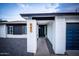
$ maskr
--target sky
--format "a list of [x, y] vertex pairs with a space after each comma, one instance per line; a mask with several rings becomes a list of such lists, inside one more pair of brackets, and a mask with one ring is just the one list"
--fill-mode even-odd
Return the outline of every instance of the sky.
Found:
[[79, 12], [79, 3], [25, 3], [27, 4], [23, 3], [0, 3], [0, 19], [11, 21], [24, 20], [26, 19], [24, 19], [19, 15], [22, 13], [50, 13], [53, 12], [51, 13], [56, 12], [75, 12], [77, 8], [77, 12]]

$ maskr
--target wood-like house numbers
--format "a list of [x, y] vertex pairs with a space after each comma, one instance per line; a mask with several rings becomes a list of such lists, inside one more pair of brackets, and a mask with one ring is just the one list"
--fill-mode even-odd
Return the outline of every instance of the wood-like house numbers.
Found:
[[30, 23], [30, 32], [32, 32], [32, 23]]

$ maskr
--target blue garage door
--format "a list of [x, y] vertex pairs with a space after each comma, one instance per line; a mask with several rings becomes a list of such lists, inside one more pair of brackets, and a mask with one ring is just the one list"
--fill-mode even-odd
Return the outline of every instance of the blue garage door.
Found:
[[66, 34], [66, 49], [69, 50], [79, 50], [79, 23], [67, 23]]

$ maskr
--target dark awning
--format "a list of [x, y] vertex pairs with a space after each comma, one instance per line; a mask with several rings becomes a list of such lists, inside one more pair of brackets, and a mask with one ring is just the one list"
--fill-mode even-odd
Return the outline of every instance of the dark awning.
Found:
[[26, 14], [28, 13], [20, 14], [22, 17], [31, 16], [37, 16], [40, 15], [38, 16], [43, 15], [55, 15], [53, 16], [58, 15], [79, 15], [79, 12], [61, 12], [57, 13], [32, 13]]

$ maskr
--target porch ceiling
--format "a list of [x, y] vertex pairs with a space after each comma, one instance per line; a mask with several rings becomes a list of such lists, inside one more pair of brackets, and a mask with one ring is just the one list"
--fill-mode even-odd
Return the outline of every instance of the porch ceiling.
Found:
[[39, 25], [44, 25], [49, 23], [54, 20], [38, 20], [37, 23]]

